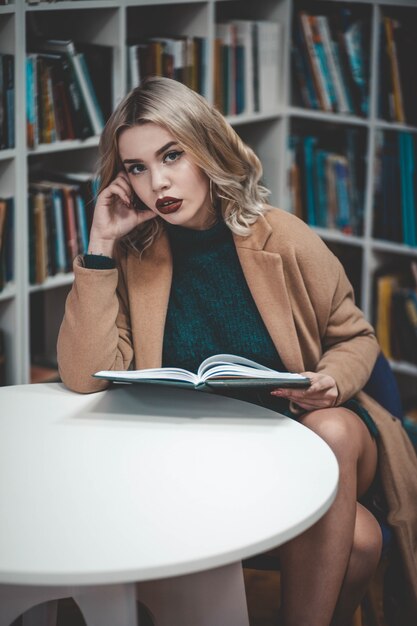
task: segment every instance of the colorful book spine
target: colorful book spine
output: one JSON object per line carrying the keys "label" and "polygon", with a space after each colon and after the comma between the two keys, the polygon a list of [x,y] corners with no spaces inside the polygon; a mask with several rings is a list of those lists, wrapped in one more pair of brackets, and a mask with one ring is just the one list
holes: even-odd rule
{"label": "colorful book spine", "polygon": [[304,46],[312,75],[316,94],[319,104],[319,108],[325,111],[331,111],[331,105],[326,90],[325,80],[322,74],[314,43],[310,20],[310,16],[305,12],[303,11],[298,14],[302,35],[303,33]]}
{"label": "colorful book spine", "polygon": [[341,113],[350,113],[351,111],[340,67],[340,62],[337,61],[337,47],[332,38],[327,16],[315,16],[315,22],[324,48],[327,65],[334,91],[337,109]]}
{"label": "colorful book spine", "polygon": [[390,62],[390,69],[393,88],[394,111],[396,122],[405,123],[405,117],[402,92],[396,47],[393,30],[394,28],[394,21],[388,17],[383,18],[385,28],[387,45],[387,50]]}

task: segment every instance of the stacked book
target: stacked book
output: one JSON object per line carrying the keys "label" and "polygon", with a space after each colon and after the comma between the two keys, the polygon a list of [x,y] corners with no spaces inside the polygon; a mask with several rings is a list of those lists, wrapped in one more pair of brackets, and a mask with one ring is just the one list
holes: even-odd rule
{"label": "stacked book", "polygon": [[357,129],[346,129],[344,151],[333,148],[325,132],[318,136],[309,134],[293,135],[289,138],[288,157],[288,188],[289,210],[312,226],[339,230],[347,234],[360,235],[362,231],[363,213],[363,172],[360,140]]}
{"label": "stacked book", "polygon": [[0,197],[0,292],[8,282],[13,281],[14,275],[14,201],[13,197],[3,198]]}
{"label": "stacked book", "polygon": [[375,165],[374,223],[374,237],[408,245],[413,247],[417,247],[417,181],[416,170],[417,148],[415,135],[408,132],[385,132],[379,131],[376,135],[377,143]]}
{"label": "stacked book", "polygon": [[383,15],[380,30],[379,89],[379,113],[382,118],[411,125],[417,125],[417,84],[415,78],[415,68],[412,60],[416,58],[417,50],[417,42],[415,34],[415,22],[411,22],[405,18],[401,20]]}
{"label": "stacked book", "polygon": [[281,58],[281,26],[279,22],[265,21],[234,20],[216,25],[214,72],[215,103],[219,111],[226,115],[249,114],[260,112],[276,111],[279,100],[279,89]]}
{"label": "stacked book", "polygon": [[0,149],[14,148],[15,142],[15,101],[14,56],[9,54],[0,53]]}
{"label": "stacked book", "polygon": [[334,7],[331,15],[317,15],[298,10],[295,16],[292,49],[292,57],[295,79],[295,100],[301,101],[303,106],[324,111],[367,116],[368,112],[369,44],[370,29],[367,20],[362,17],[358,17],[345,5]]}
{"label": "stacked book", "polygon": [[376,316],[375,325],[377,336],[382,350],[387,358],[417,364],[417,262],[412,262],[411,271],[381,271],[375,280],[376,298]]}
{"label": "stacked book", "polygon": [[129,77],[130,88],[136,87],[145,78],[151,76],[162,76],[176,80],[183,83],[202,95],[207,96],[207,39],[200,37],[155,37],[142,41],[130,43],[127,48],[128,55]]}
{"label": "stacked book", "polygon": [[35,41],[30,44],[31,52],[27,55],[26,64],[27,102],[27,139],[29,147],[36,148],[38,144],[73,139],[81,139],[100,134],[112,108],[111,70],[112,60],[112,47],[95,44],[76,44],[71,40],[61,40],[49,39]]}
{"label": "stacked book", "polygon": [[88,245],[88,235],[91,225],[94,203],[95,190],[93,176],[88,173],[81,173],[48,175],[43,178],[39,177],[31,182],[29,189],[29,277],[31,284],[42,284],[47,277],[72,271],[72,261],[77,255],[86,253]]}

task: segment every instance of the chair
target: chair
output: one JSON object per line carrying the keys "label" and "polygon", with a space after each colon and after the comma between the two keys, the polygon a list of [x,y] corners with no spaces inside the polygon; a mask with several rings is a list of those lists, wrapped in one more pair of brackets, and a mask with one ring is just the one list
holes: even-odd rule
{"label": "chair", "polygon": [[[395,568],[395,564],[391,565],[390,560],[390,549],[394,540],[392,530],[386,522],[379,520],[383,537],[383,550],[380,564],[360,609],[355,615],[354,626],[362,626],[361,613],[362,609],[369,616],[367,623],[377,626],[399,626],[399,622],[392,621],[388,624],[385,620],[384,613],[394,613],[395,609],[386,609],[384,600],[387,583],[392,577],[392,572]],[[392,414],[404,423],[404,415],[399,390],[395,377],[387,360],[381,351],[377,359],[370,377],[363,390]],[[278,550],[271,551],[252,557],[243,561],[243,568],[267,571],[275,571],[280,569]]]}

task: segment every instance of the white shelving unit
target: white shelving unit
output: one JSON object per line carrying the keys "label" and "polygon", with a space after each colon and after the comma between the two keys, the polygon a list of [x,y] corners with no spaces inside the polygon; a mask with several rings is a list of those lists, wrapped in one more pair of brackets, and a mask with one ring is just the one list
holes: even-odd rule
{"label": "white shelving unit", "polygon": [[[68,37],[78,41],[101,43],[113,46],[114,58],[112,82],[114,106],[127,91],[127,60],[126,43],[132,36],[183,35],[205,36],[208,40],[207,97],[213,102],[213,60],[215,23],[236,18],[276,20],[282,23],[282,48],[277,63],[280,79],[279,93],[273,110],[255,114],[233,116],[228,119],[240,134],[255,150],[264,164],[264,181],[271,191],[271,203],[284,207],[287,195],[286,148],[293,121],[300,120],[311,125],[331,123],[343,127],[347,125],[359,128],[366,136],[366,154],[367,160],[363,236],[349,236],[319,228],[319,235],[342,254],[348,248],[361,257],[360,284],[361,305],[367,317],[373,319],[373,273],[385,257],[417,258],[417,249],[372,238],[375,135],[378,129],[417,131],[407,126],[378,119],[376,107],[377,97],[378,25],[383,7],[409,7],[417,9],[417,0],[366,0],[349,3],[367,7],[371,18],[370,67],[370,105],[368,118],[314,111],[293,105],[291,98],[290,53],[293,11],[299,6],[298,0],[164,0],[68,0],[52,3],[29,4],[22,0],[15,0],[14,4],[0,7],[0,51],[15,54],[16,124],[16,148],[0,152],[0,195],[13,195],[15,199],[15,282],[0,292],[0,327],[6,331],[7,379],[8,384],[27,383],[30,379],[30,322],[32,297],[44,297],[44,319],[35,320],[34,327],[45,334],[49,349],[53,355],[57,331],[72,278],[68,275],[58,275],[37,286],[29,286],[27,186],[30,167],[35,163],[56,164],[69,170],[95,168],[98,137],[39,146],[33,150],[27,149],[25,123],[25,56],[29,25],[35,23],[48,35],[55,38]],[[417,366],[394,362],[393,369],[416,384]],[[332,6],[340,0],[328,0],[320,3],[310,2],[309,8]]]}

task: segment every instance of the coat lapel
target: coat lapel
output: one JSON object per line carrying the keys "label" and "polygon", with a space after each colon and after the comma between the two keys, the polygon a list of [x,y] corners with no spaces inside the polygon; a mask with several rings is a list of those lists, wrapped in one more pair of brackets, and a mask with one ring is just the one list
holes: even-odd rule
{"label": "coat lapel", "polygon": [[[304,364],[293,316],[280,254],[266,251],[265,247],[273,229],[261,215],[253,226],[251,234],[245,237],[233,235],[240,263],[248,285],[261,316],[283,362],[289,371],[299,372],[304,370]],[[127,275],[130,311],[134,333],[133,341],[136,358],[135,368],[161,367],[162,358],[163,335],[172,278],[172,258],[167,235],[163,232],[155,243],[146,251],[141,260],[131,254],[128,258]]]}
{"label": "coat lapel", "polygon": [[252,232],[248,237],[234,236],[235,243],[240,263],[253,298],[268,331],[283,362],[289,371],[298,372],[305,370],[299,341],[294,320],[283,268],[281,254],[266,251],[265,248],[268,240],[272,233],[272,228],[262,215],[252,227]]}

